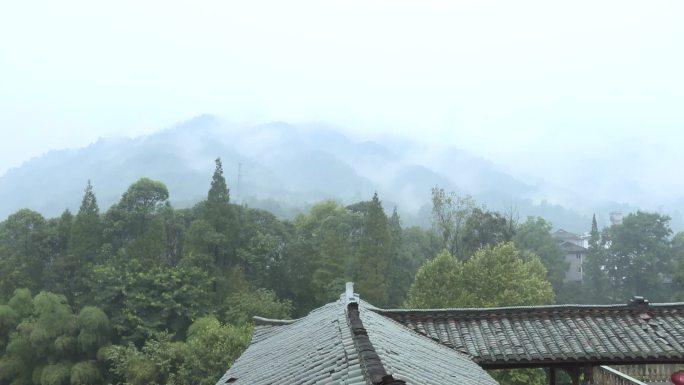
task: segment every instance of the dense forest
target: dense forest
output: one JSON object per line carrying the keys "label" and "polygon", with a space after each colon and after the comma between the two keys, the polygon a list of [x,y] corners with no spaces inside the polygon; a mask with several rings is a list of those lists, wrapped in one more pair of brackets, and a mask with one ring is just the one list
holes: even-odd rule
{"label": "dense forest", "polygon": [[[566,270],[565,254],[552,234],[552,224],[540,217],[518,218],[513,208],[505,213],[489,210],[468,197],[436,187],[432,191],[432,227],[404,227],[396,209],[384,207],[377,193],[367,200],[345,206],[333,201],[323,201],[291,220],[283,220],[266,211],[233,204],[219,158],[205,199],[188,209],[173,209],[164,183],[144,177],[131,185],[111,208],[102,213],[89,181],[76,214],[66,210],[58,218],[47,218],[29,209],[18,210],[0,223],[0,385],[161,384],[213,384],[250,342],[252,315],[277,318],[298,317],[323,304],[338,298],[346,281],[353,281],[362,299],[380,307],[467,307],[565,303],[624,303],[634,295],[642,295],[653,302],[681,300],[684,283],[684,233],[672,234],[668,216],[640,211],[626,216],[622,224],[599,229],[595,220],[587,225],[591,235],[583,282],[563,283]],[[501,383],[539,383],[543,371],[495,372]]]}

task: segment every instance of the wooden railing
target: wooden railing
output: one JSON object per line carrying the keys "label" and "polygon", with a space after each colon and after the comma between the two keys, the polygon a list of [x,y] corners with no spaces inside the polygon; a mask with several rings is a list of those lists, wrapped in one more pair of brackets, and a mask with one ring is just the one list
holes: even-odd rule
{"label": "wooden railing", "polygon": [[650,364],[648,365],[619,365],[611,366],[612,368],[641,381],[651,383],[664,383],[671,384],[670,378],[673,372],[684,369],[684,365],[680,364]]}
{"label": "wooden railing", "polygon": [[592,384],[597,385],[648,385],[646,383],[613,368],[606,366],[598,366],[593,368],[592,373],[593,377],[592,380]]}

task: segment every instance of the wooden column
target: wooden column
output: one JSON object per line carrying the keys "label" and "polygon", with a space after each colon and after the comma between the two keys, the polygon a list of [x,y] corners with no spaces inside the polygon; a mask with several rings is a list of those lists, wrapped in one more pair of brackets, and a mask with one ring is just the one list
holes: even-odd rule
{"label": "wooden column", "polygon": [[590,365],[585,365],[583,370],[584,374],[584,379],[583,383],[588,385],[592,385],[593,383],[593,367]]}
{"label": "wooden column", "polygon": [[581,371],[579,367],[567,367],[569,368],[564,368],[567,373],[571,377],[572,385],[580,385],[580,381],[579,380]]}
{"label": "wooden column", "polygon": [[549,385],[556,385],[556,368],[554,367],[550,367],[549,370]]}

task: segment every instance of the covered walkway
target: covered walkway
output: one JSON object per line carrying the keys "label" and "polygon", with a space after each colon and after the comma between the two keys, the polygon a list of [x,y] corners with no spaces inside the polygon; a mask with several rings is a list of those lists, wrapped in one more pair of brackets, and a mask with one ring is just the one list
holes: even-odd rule
{"label": "covered walkway", "polygon": [[483,368],[488,369],[541,367],[550,369],[550,383],[554,384],[556,369],[562,369],[569,373],[574,383],[579,383],[580,374],[584,373],[586,378],[593,378],[593,368],[605,365],[684,363],[684,303],[650,304],[641,297],[636,297],[624,305],[565,305],[467,309],[391,310],[379,309],[375,311],[402,324],[406,327],[454,349],[469,355]]}

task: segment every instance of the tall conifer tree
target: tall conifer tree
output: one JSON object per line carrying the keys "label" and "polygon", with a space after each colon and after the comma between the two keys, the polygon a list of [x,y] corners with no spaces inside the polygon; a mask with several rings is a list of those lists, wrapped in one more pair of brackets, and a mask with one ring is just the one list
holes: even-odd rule
{"label": "tall conifer tree", "polygon": [[584,286],[588,295],[586,296],[591,298],[593,302],[607,302],[609,297],[608,288],[609,282],[605,272],[604,267],[606,262],[605,257],[605,251],[601,244],[601,237],[598,228],[596,218],[593,214],[587,256],[583,267],[584,271],[583,280]]}
{"label": "tall conifer tree", "polygon": [[223,174],[222,162],[220,158],[215,159],[215,170],[213,175],[210,189],[208,192],[207,201],[211,204],[220,204],[227,205],[230,200],[230,195],[225,178]]}
{"label": "tall conifer tree", "polygon": [[90,180],[88,180],[80,208],[73,221],[69,245],[69,251],[71,255],[81,262],[88,261],[93,261],[98,250],[101,244],[101,223],[98,204]]}
{"label": "tall conifer tree", "polygon": [[376,192],[368,207],[368,211],[364,220],[363,231],[359,244],[358,289],[359,293],[371,303],[382,306],[388,302],[388,271],[390,262],[392,245],[388,219]]}
{"label": "tall conifer tree", "polygon": [[211,248],[213,249],[212,253],[217,263],[225,266],[231,264],[231,258],[235,253],[234,249],[235,229],[234,217],[230,204],[230,193],[223,172],[221,158],[215,159],[215,169],[207,196],[204,213],[204,219],[213,227],[216,234],[215,241]]}

